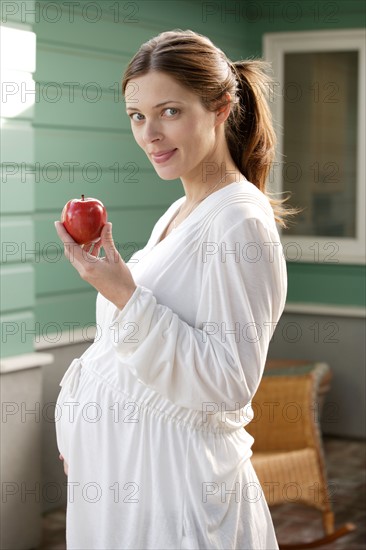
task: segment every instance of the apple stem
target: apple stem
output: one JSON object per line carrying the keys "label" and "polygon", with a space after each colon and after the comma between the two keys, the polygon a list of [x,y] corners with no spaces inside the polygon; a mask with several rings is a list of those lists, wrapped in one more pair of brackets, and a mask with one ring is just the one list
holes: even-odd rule
{"label": "apple stem", "polygon": [[84,194],[83,195],[82,193],[81,198],[84,202]]}

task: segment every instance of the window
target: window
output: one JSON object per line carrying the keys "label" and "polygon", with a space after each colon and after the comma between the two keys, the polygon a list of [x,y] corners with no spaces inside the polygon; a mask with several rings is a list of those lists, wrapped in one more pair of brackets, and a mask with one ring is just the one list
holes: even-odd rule
{"label": "window", "polygon": [[264,38],[264,57],[272,63],[274,82],[271,104],[278,138],[278,154],[272,175],[273,191],[291,191],[290,204],[304,208],[290,227],[282,232],[281,238],[287,251],[288,261],[316,261],[334,263],[363,263],[365,259],[365,91],[365,30],[351,30],[325,31],[267,34]]}

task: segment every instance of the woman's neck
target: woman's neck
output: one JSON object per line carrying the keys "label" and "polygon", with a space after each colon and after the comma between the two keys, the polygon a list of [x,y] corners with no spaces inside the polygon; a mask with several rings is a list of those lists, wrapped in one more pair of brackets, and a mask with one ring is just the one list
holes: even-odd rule
{"label": "woman's neck", "polygon": [[212,193],[235,182],[240,182],[245,178],[235,166],[233,169],[227,170],[222,172],[218,171],[217,174],[206,177],[204,182],[202,179],[188,180],[182,178],[182,183],[185,191],[186,199],[184,203],[184,209],[191,207],[196,203],[204,199]]}

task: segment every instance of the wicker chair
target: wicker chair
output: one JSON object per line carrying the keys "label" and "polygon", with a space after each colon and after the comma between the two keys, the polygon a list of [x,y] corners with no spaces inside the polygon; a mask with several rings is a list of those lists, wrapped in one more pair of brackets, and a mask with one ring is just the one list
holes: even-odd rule
{"label": "wicker chair", "polygon": [[310,363],[305,361],[273,360],[267,362],[264,376],[253,400],[254,420],[245,428],[254,438],[252,462],[269,506],[291,501],[297,501],[318,509],[322,514],[324,536],[311,542],[280,545],[281,550],[313,548],[326,544],[354,530],[356,525],[348,523],[335,531],[334,514],[329,493],[319,420],[325,394],[328,390],[331,374],[329,366],[325,363]]}

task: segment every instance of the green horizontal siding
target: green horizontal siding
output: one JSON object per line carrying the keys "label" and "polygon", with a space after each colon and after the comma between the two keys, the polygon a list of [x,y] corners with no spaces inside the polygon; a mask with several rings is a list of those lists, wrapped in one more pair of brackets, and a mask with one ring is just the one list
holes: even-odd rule
{"label": "green horizontal siding", "polygon": [[364,266],[352,265],[315,265],[308,263],[288,263],[288,273],[289,277],[288,294],[288,302],[310,302],[340,305],[345,305],[366,306],[365,293],[365,285],[366,271]]}
{"label": "green horizontal siding", "polygon": [[95,323],[95,312],[97,292],[90,286],[86,291],[72,292],[51,295],[37,298],[37,303],[35,309],[35,315],[40,333],[44,335],[59,334],[67,334],[67,323],[76,323],[75,330],[84,328],[91,323]]}
{"label": "green horizontal siding", "polygon": [[118,88],[114,84],[119,82],[132,54],[124,53],[122,47],[114,52],[102,53],[97,50],[94,43],[89,51],[80,45],[71,47],[66,44],[55,44],[43,42],[42,35],[38,34],[37,65],[35,76],[41,92],[39,100],[51,98],[52,90],[51,83],[59,83],[58,90],[61,84],[67,90],[71,90],[76,83],[80,83],[85,96],[89,90],[91,96],[92,88],[88,89],[84,86],[90,83],[95,83],[104,90],[113,94],[118,99]]}
{"label": "green horizontal siding", "polygon": [[91,85],[83,83],[77,88],[54,86],[47,84],[40,85],[38,93],[42,101],[42,108],[37,119],[37,125],[48,126],[74,126],[82,128],[96,128],[116,130],[120,132],[123,129],[127,130],[130,125],[128,116],[125,112],[124,103],[109,90],[102,89],[98,83]]}
{"label": "green horizontal siding", "polygon": [[1,240],[1,255],[0,259],[2,264],[14,263],[15,262],[25,263],[34,261],[36,249],[34,239],[33,223],[31,219],[26,217],[21,216],[17,217],[13,216],[4,217],[0,224]]}
{"label": "green horizontal siding", "polygon": [[[122,1],[110,3],[104,2],[98,3],[100,16],[96,13],[82,11],[84,5],[90,3],[86,0],[81,0],[75,8],[73,17],[71,19],[68,8],[53,10],[51,4],[47,10],[48,20],[55,19],[53,22],[47,21],[47,17],[42,17],[37,32],[40,42],[65,44],[98,50],[102,53],[107,52],[123,52],[131,56],[135,53],[142,43],[160,32],[176,28],[191,29],[204,34],[217,36],[217,42],[219,46],[225,44],[227,50],[239,49],[243,32],[243,21],[233,18],[229,26],[223,27],[219,9],[214,16],[206,16],[205,2],[188,2],[184,0],[175,0],[171,2],[164,0],[157,1],[143,0],[128,3]],[[99,19],[94,22],[89,21],[93,17]],[[213,4],[220,7],[221,1]],[[68,28],[67,37],[65,32]]]}
{"label": "green horizontal siding", "polygon": [[7,119],[2,128],[1,129],[1,160],[3,164],[15,163],[17,167],[21,168],[24,165],[31,165],[33,161],[34,150],[33,147],[33,129],[29,123],[18,120]]}
{"label": "green horizontal siding", "polygon": [[[101,170],[99,179],[95,170],[95,182],[86,181],[86,177],[89,171],[85,172],[75,170],[74,179],[68,169],[58,173],[51,170],[47,171],[46,178],[35,186],[35,194],[38,211],[53,211],[57,217],[61,212],[64,205],[71,199],[80,198],[82,194],[89,197],[95,197],[102,201],[106,208],[120,209],[146,207],[154,208],[172,202],[184,195],[184,189],[180,180],[172,180],[166,181],[160,180],[155,172],[149,171],[137,171],[135,166],[127,162],[119,166],[119,172],[116,168]],[[73,178],[74,182],[67,181]]]}
{"label": "green horizontal siding", "polygon": [[1,357],[7,357],[33,352],[34,347],[33,344],[34,341],[35,319],[33,311],[23,311],[21,312],[5,314],[0,317],[1,339]]}
{"label": "green horizontal siding", "polygon": [[[123,52],[131,56],[146,39],[149,35],[153,36],[156,31],[144,28],[139,22],[131,22],[123,21],[124,17],[120,17],[118,22],[114,22],[112,12],[107,8],[102,10],[103,18],[93,24],[86,15],[84,17],[80,9],[75,9],[75,17],[71,23],[67,9],[61,10],[59,20],[52,23],[43,18],[38,25],[37,32],[38,39],[41,44],[47,43],[49,48],[52,44],[62,44],[74,46],[82,46],[85,50],[90,49],[94,49],[100,51],[101,57],[104,52]],[[56,7],[54,11],[50,5],[48,19],[55,17]],[[141,2],[135,2],[134,4],[141,6]],[[88,3],[83,0],[80,5]],[[169,2],[164,2],[165,7]],[[121,8],[123,8],[123,2],[121,2]],[[67,28],[67,37],[65,31]]]}
{"label": "green horizontal siding", "polygon": [[34,305],[34,287],[35,285],[34,270],[33,266],[24,264],[22,265],[17,264],[15,265],[5,265],[0,268],[0,293],[1,297],[0,308],[2,312],[17,310],[31,309]]}
{"label": "green horizontal siding", "polygon": [[[97,174],[93,175],[92,162],[97,168],[103,168],[113,170],[115,166],[122,166],[127,162],[135,163],[138,170],[151,168],[151,164],[130,135],[116,132],[99,131],[95,129],[86,131],[78,128],[67,129],[55,128],[36,128],[36,162],[40,163],[41,171],[53,168],[59,171],[68,173],[71,166],[78,167],[87,171],[89,166],[90,172],[89,179],[97,178]],[[70,124],[71,120],[66,121]]]}
{"label": "green horizontal siding", "polygon": [[[63,253],[63,247],[60,245],[58,249],[58,254],[45,254],[40,262],[36,264],[35,268],[36,276],[36,289],[37,299],[46,296],[50,298],[60,293],[74,292],[78,290],[85,291],[90,289],[90,285],[79,276],[78,272],[73,266],[65,257]],[[55,284],[55,279],[57,282],[57,288]]]}
{"label": "green horizontal siding", "polygon": [[[0,175],[1,180],[0,187],[0,212],[2,215],[21,214],[31,213],[34,208],[34,175],[28,175],[22,174],[21,167],[9,167],[9,171],[6,171],[4,167]],[[14,175],[10,175],[10,172],[18,172]]]}

